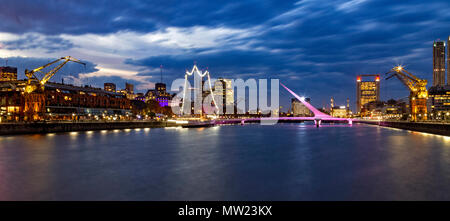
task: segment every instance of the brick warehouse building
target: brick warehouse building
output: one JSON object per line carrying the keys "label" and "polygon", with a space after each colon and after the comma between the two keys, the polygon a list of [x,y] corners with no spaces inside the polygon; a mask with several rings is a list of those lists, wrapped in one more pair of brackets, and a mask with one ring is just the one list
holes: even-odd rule
{"label": "brick warehouse building", "polygon": [[[131,105],[129,100],[122,94],[103,90],[99,88],[87,87],[89,86],[81,87],[71,85],[48,82],[45,86],[44,92],[27,94],[21,90],[26,81],[14,81],[0,84],[0,115],[2,121],[19,121],[42,120],[72,120],[113,118],[118,119],[124,118],[130,113]],[[38,113],[33,116],[28,113]]]}

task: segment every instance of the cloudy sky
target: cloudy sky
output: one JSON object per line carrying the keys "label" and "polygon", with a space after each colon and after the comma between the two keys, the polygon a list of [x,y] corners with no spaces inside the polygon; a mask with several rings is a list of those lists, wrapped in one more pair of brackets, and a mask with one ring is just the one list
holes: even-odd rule
{"label": "cloudy sky", "polygon": [[[134,83],[140,92],[152,87],[159,79],[159,65],[164,65],[164,82],[169,83],[176,78],[183,78],[185,68],[190,68],[195,60],[200,67],[209,69],[213,77],[240,78],[277,78],[298,93],[312,98],[313,103],[318,106],[327,106],[332,95],[338,104],[345,104],[346,98],[350,98],[354,106],[356,93],[355,75],[366,73],[386,73],[393,65],[403,64],[412,72],[432,82],[432,44],[434,40],[445,39],[450,35],[450,1],[420,0],[399,1],[385,0],[309,0],[297,1],[243,0],[239,1],[221,0],[208,1],[142,0],[115,1],[111,0],[44,0],[2,0],[0,7],[0,65],[7,63],[19,67],[19,78],[24,78],[23,70],[40,66],[56,58],[69,55],[89,63],[85,68],[74,63],[64,68],[53,80],[78,84],[88,84],[101,87],[105,81],[117,83],[119,88],[123,88],[125,82]],[[391,79],[381,85],[383,99],[407,97],[408,92],[397,80]],[[287,98],[289,93],[282,91],[280,95]]]}

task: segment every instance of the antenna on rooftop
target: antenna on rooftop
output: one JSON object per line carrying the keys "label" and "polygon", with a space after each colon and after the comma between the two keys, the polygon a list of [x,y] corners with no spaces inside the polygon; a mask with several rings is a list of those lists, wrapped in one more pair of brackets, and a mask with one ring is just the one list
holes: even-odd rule
{"label": "antenna on rooftop", "polygon": [[162,72],[163,66],[161,63],[160,68],[160,74],[161,82],[160,80],[161,84],[163,82],[162,79]]}

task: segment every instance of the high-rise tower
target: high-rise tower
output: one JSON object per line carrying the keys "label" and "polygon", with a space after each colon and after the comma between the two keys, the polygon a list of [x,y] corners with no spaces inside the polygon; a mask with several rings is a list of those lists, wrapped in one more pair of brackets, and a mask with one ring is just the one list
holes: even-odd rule
{"label": "high-rise tower", "polygon": [[[379,101],[380,95],[380,90],[379,92],[380,84],[380,75],[376,74],[364,74],[362,75],[358,75],[357,78],[357,106],[356,108],[358,113],[360,113],[364,105],[370,102],[375,101]],[[369,77],[374,77],[374,79],[372,80],[365,80],[362,78],[366,78]]]}
{"label": "high-rise tower", "polygon": [[447,42],[447,85],[450,85],[450,45],[449,47],[450,41],[450,37],[449,35]]}
{"label": "high-rise tower", "polygon": [[445,42],[443,41],[435,41],[433,45],[433,86],[443,86],[445,83]]}

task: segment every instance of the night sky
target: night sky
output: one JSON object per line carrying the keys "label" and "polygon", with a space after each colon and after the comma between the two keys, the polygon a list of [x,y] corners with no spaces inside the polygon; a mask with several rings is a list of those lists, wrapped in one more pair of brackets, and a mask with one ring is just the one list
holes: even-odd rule
{"label": "night sky", "polygon": [[[192,67],[195,60],[202,69],[208,67],[213,77],[240,78],[276,78],[299,94],[309,97],[316,106],[327,106],[332,95],[339,106],[345,104],[346,98],[351,98],[351,106],[355,105],[356,89],[355,75],[360,74],[386,73],[393,65],[402,64],[413,73],[432,82],[432,45],[434,40],[445,39],[450,35],[450,1],[411,1],[373,0],[327,1],[320,0],[290,1],[249,0],[233,1],[210,0],[206,1],[117,1],[105,0],[67,1],[47,0],[43,1],[3,0],[0,4],[0,63],[19,67],[19,78],[24,78],[23,69],[38,67],[56,58],[69,55],[89,63],[85,69],[74,63],[67,66],[52,79],[80,85],[85,84],[102,87],[104,82],[114,82],[122,89],[125,82],[134,83],[139,91],[144,92],[159,81],[159,65],[164,65],[164,82],[169,83],[176,78],[183,78],[185,69]],[[398,80],[381,81],[382,99],[407,97],[409,93]],[[288,104],[289,93],[281,91],[282,104]]]}

